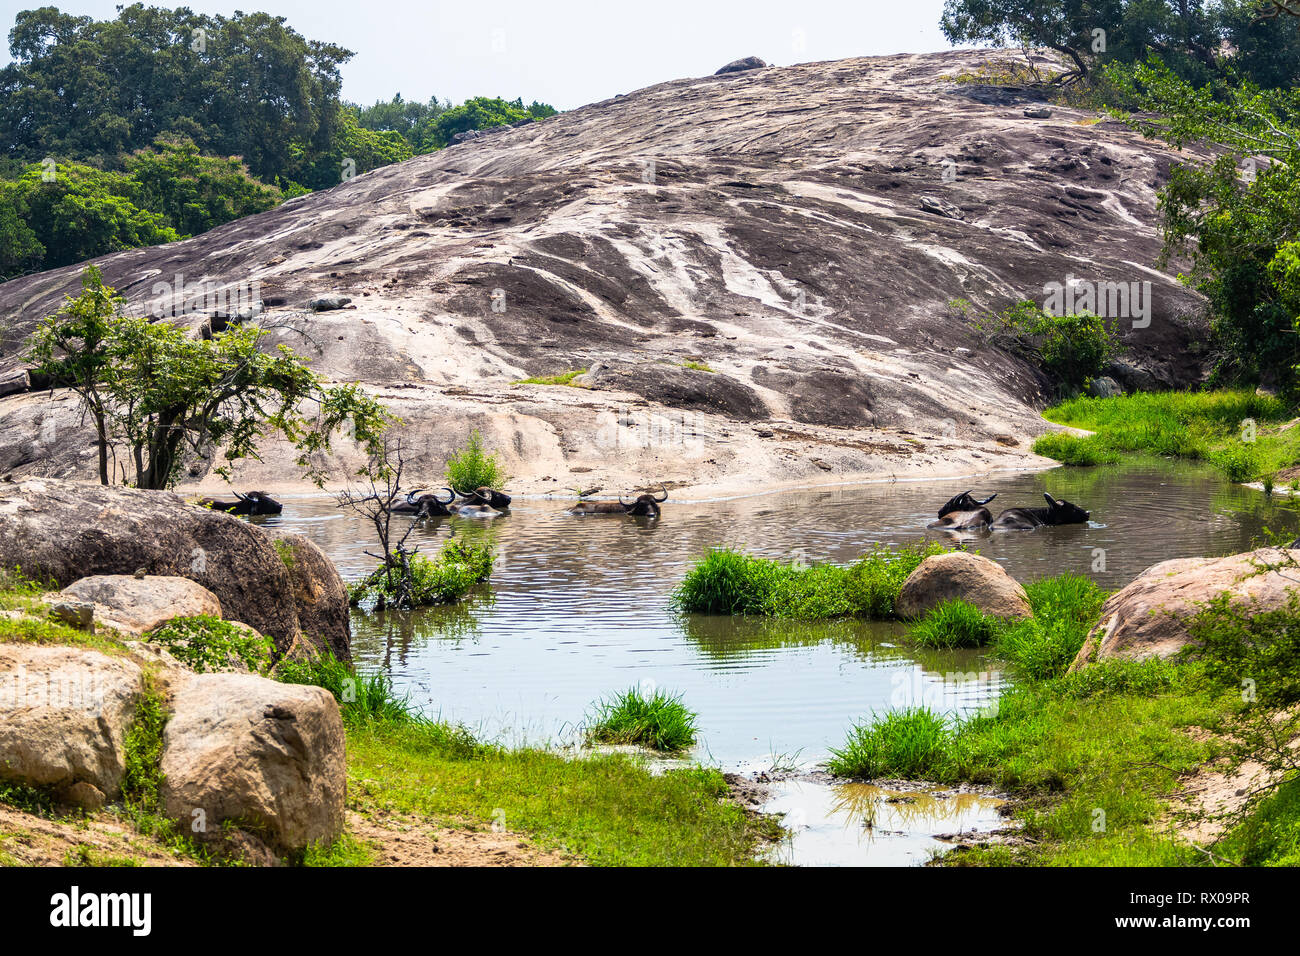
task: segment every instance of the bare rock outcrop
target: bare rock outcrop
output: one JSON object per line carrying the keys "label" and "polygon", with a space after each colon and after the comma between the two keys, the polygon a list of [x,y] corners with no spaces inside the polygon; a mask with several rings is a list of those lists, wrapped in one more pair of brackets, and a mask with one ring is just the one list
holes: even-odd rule
{"label": "bare rock outcrop", "polygon": [[[224,618],[241,622],[272,638],[280,652],[289,648],[300,633],[294,581],[268,535],[240,518],[188,504],[175,494],[50,479],[36,479],[14,483],[0,483],[0,567],[20,567],[29,575],[51,579],[65,587],[86,576],[133,574],[141,568],[149,575],[182,577],[201,585],[217,597]],[[338,644],[345,639],[336,625],[329,639]]]}
{"label": "bare rock outcrop", "polygon": [[175,576],[93,575],[78,580],[61,591],[48,596],[47,600],[91,603],[94,607],[94,624],[133,635],[140,635],[174,618],[204,615],[220,618],[222,614],[221,602],[210,590],[189,579]]}
{"label": "bare rock outcrop", "polygon": [[[1135,376],[1168,387],[1199,379],[1202,299],[1154,264],[1162,250],[1156,195],[1180,154],[1105,117],[1066,105],[1026,117],[1036,93],[977,82],[996,51],[952,51],[772,67],[671,81],[386,167],[172,245],[113,253],[95,262],[133,310],[150,311],[158,283],[180,274],[226,292],[258,282],[272,341],[300,350],[331,381],[361,381],[407,421],[412,474],[433,475],[475,427],[502,455],[518,493],[546,492],[573,466],[611,489],[662,479],[702,489],[1021,466],[1033,460],[995,437],[1038,435],[1049,383],[1026,362],[997,348],[976,325],[977,313],[1029,297],[1042,303],[1051,282],[1150,283],[1149,316],[1115,316]],[[95,458],[75,403],[58,391],[0,396],[0,473],[93,476]],[[80,266],[6,281],[0,292],[0,375],[19,367],[24,336],[79,288]],[[249,487],[271,487],[295,474],[293,448],[269,439],[234,474]],[[593,366],[633,367],[598,389],[513,384]],[[316,312],[304,306],[323,293],[352,300],[346,308]],[[334,465],[356,468],[362,452],[340,441]],[[196,331],[207,316],[198,311],[176,320]],[[761,439],[745,422],[775,426]]]}
{"label": "bare rock outcrop", "polygon": [[927,557],[904,581],[895,604],[896,615],[907,620],[918,619],[940,604],[954,600],[961,600],[973,605],[988,615],[1008,619],[1031,618],[1032,612],[1025,590],[999,564],[985,557],[961,551]]}
{"label": "bare rock outcrop", "polygon": [[218,838],[227,824],[251,832],[278,852],[291,852],[337,838],[343,830],[346,775],[344,731],[337,703],[331,694],[319,687],[285,684],[255,675],[205,674],[192,677],[176,688],[173,714],[165,729],[161,767],[164,777],[162,797],[166,813],[200,838]]}
{"label": "bare rock outcrop", "polygon": [[1224,557],[1177,559],[1153,565],[1103,603],[1098,624],[1092,629],[1069,670],[1073,673],[1099,660],[1110,658],[1134,660],[1171,657],[1189,644],[1188,623],[1209,601],[1226,592],[1234,604],[1264,612],[1285,606],[1291,594],[1300,590],[1300,551],[1269,548]]}
{"label": "bare rock outcrop", "polygon": [[125,739],[142,687],[142,669],[127,659],[81,648],[0,642],[0,778],[55,791],[67,801],[91,808],[119,792],[125,769]]}

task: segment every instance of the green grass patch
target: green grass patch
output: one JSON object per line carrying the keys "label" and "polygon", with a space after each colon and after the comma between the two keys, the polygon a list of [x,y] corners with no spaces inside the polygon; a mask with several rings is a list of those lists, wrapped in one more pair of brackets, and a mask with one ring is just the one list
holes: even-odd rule
{"label": "green grass patch", "polygon": [[688,369],[709,373],[715,373],[715,370],[703,362],[690,360],[685,362],[681,363],[681,367]]}
{"label": "green grass patch", "polygon": [[1107,446],[1106,441],[1097,435],[1081,436],[1060,432],[1048,432],[1038,437],[1031,448],[1034,453],[1066,464],[1080,466],[1092,466],[1115,463],[1122,459],[1119,452]]}
{"label": "green grass patch", "polygon": [[624,754],[603,754],[574,759],[538,749],[509,750],[479,743],[440,724],[375,722],[348,728],[349,802],[359,812],[385,811],[414,814],[463,826],[466,819],[531,835],[542,846],[571,853],[594,865],[668,866],[751,865],[763,840],[775,835],[772,821],[750,818],[741,807],[721,800],[728,788],[720,772],[698,767],[651,774],[642,761]]}
{"label": "green grass patch", "polygon": [[573,380],[578,376],[584,374],[588,369],[580,368],[553,375],[532,377],[514,381],[512,384],[519,385],[545,385],[579,387],[573,385]]}
{"label": "green grass patch", "polygon": [[909,632],[910,639],[919,646],[934,648],[971,648],[985,646],[995,639],[1003,625],[998,619],[985,615],[978,607],[961,600],[951,600],[939,604],[913,625]]}
{"label": "green grass patch", "polygon": [[273,676],[281,682],[318,686],[330,691],[338,702],[346,726],[379,720],[397,723],[413,722],[419,719],[414,712],[408,696],[399,696],[394,692],[391,680],[382,673],[359,674],[352,665],[340,660],[331,653],[325,653],[318,658],[307,660],[283,660],[275,668]]}
{"label": "green grass patch", "polygon": [[145,640],[162,645],[179,661],[200,673],[227,670],[242,663],[255,673],[265,674],[273,662],[275,647],[273,640],[249,629],[210,615],[199,615],[172,619],[144,635]]}
{"label": "green grass patch", "polygon": [[891,778],[926,779],[932,776],[951,742],[952,730],[946,718],[925,707],[885,712],[853,727],[843,749],[832,749],[828,769],[837,776],[866,779]]}
{"label": "green grass patch", "polygon": [[1283,430],[1281,426],[1295,417],[1298,409],[1284,400],[1246,390],[1221,390],[1217,391],[1143,393],[1113,398],[1075,398],[1048,409],[1043,415],[1050,421],[1095,432],[1093,437],[1072,440],[1067,436],[1042,436],[1034,445],[1036,452],[1070,464],[1096,464],[1121,454],[1135,453],[1211,462],[1231,480],[1238,482],[1260,480],[1300,463],[1300,427]]}
{"label": "green grass patch", "polygon": [[696,714],[685,707],[680,696],[674,696],[657,689],[647,696],[634,687],[612,698],[597,702],[588,718],[588,739],[600,742],[643,746],[657,751],[673,753],[683,751],[695,743],[697,733]]}
{"label": "green grass patch", "polygon": [[893,550],[876,549],[848,566],[825,564],[802,565],[755,557],[727,549],[712,550],[690,570],[671,596],[674,607],[684,613],[735,614],[811,619],[854,617],[883,619],[894,616],[894,603],[904,580],[926,557],[952,550],[936,544],[930,543]]}

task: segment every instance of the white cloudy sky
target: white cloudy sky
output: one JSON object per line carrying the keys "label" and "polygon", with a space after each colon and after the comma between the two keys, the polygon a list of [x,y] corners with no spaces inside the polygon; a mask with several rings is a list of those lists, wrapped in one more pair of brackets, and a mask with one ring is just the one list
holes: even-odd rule
{"label": "white cloudy sky", "polygon": [[[458,101],[474,95],[533,98],[567,109],[666,80],[706,74],[732,59],[754,54],[776,65],[866,55],[941,50],[949,46],[937,27],[944,0],[649,0],[640,3],[621,0],[455,0],[238,0],[234,3],[174,0],[163,4],[228,15],[235,10],[262,10],[285,17],[301,35],[346,46],[357,54],[343,69],[345,98],[367,104],[400,91],[405,98],[423,100],[432,95]],[[67,12],[103,19],[115,16],[116,0],[0,0],[0,24],[6,37],[18,10],[51,4]],[[8,61],[6,41],[0,60]]]}

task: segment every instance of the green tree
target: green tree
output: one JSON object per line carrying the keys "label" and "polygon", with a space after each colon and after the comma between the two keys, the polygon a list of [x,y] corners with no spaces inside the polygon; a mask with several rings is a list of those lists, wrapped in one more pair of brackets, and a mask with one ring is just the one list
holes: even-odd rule
{"label": "green tree", "polygon": [[262,13],[208,16],[183,7],[173,10],[136,3],[119,9],[116,19],[102,21],[69,15],[51,6],[19,12],[9,37],[12,63],[0,71],[0,139],[6,155],[32,162],[48,156],[111,159],[149,146],[161,133],[188,137],[204,152],[242,157],[255,176],[269,182],[290,170],[294,143],[322,152],[333,142],[339,113],[340,66],[353,55],[341,47],[305,39],[286,24],[285,19]]}
{"label": "green tree", "polygon": [[51,178],[43,165],[32,165],[15,181],[0,183],[0,197],[24,220],[27,230],[44,250],[40,265],[47,269],[72,264],[111,252],[172,241],[180,237],[163,216],[137,205],[142,190],[132,177],[79,164],[60,163],[53,167]]}
{"label": "green tree", "polygon": [[446,147],[457,133],[473,130],[481,130],[528,120],[542,119],[555,114],[556,110],[548,105],[536,102],[525,108],[521,99],[506,101],[500,98],[474,97],[457,106],[445,111],[431,124],[426,136],[417,146],[418,151],[425,152]]}
{"label": "green tree", "polygon": [[43,260],[45,251],[33,231],[27,226],[15,194],[0,186],[0,281],[20,275],[37,268]]}
{"label": "green tree", "polygon": [[1166,256],[1187,255],[1193,264],[1186,280],[1210,298],[1218,377],[1249,383],[1261,382],[1296,391],[1296,367],[1300,362],[1300,286],[1294,256],[1300,228],[1300,90],[1265,90],[1248,83],[1193,87],[1157,60],[1131,67],[1113,66],[1108,72],[1113,82],[1149,114],[1129,118],[1132,125],[1148,136],[1163,139],[1177,146],[1195,142],[1218,146],[1214,159],[1175,165],[1160,196]]}
{"label": "green tree", "polygon": [[166,489],[176,480],[185,453],[220,453],[227,462],[216,470],[227,477],[230,461],[257,456],[257,440],[268,433],[280,433],[300,451],[298,463],[318,485],[325,479],[313,457],[330,449],[331,436],[345,426],[370,454],[381,445],[381,436],[391,420],[385,408],[354,385],[328,385],[285,345],[265,349],[265,331],[254,326],[239,326],[203,341],[168,323],[121,315],[119,299],[93,267],[86,270],[82,294],[40,324],[28,354],[38,371],[71,384],[96,422],[101,482],[109,482],[108,458],[121,448],[133,467],[137,488]]}
{"label": "green tree", "polygon": [[137,185],[136,200],[150,211],[161,214],[183,236],[195,235],[232,220],[273,208],[283,200],[280,191],[253,178],[237,157],[221,158],[201,155],[196,145],[188,139],[162,136],[150,148],[133,153],[126,161],[126,169]]}

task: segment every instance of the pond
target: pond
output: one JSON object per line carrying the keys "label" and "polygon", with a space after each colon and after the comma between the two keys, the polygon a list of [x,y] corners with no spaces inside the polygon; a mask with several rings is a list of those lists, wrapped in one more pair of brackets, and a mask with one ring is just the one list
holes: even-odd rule
{"label": "pond", "polygon": [[[491,522],[452,519],[427,522],[415,532],[425,551],[434,553],[450,535],[493,539],[500,555],[488,590],[460,606],[409,613],[354,615],[353,653],[359,668],[380,668],[429,715],[465,723],[481,736],[511,744],[571,743],[593,701],[635,685],[677,692],[698,715],[701,733],[695,759],[746,772],[793,764],[811,768],[843,742],[850,724],[873,711],[917,702],[961,714],[990,704],[1006,678],[977,652],[918,652],[902,645],[900,626],[886,622],[833,622],[823,625],[675,615],[669,607],[670,593],[692,563],[711,547],[729,546],[766,557],[847,563],[872,547],[946,538],[924,527],[947,497],[973,486],[978,495],[999,494],[991,508],[1040,505],[1045,491],[1091,510],[1090,524],[978,535],[964,542],[1024,581],[1068,571],[1089,575],[1106,589],[1119,588],[1145,568],[1164,559],[1244,551],[1267,530],[1295,533],[1297,516],[1287,503],[1226,482],[1212,468],[1148,460],[1097,468],[1066,468],[955,481],[886,483],[800,491],[690,504],[667,501],[660,521],[568,516],[563,501],[517,499],[509,515]],[[267,520],[306,535],[324,549],[350,581],[374,566],[372,532],[360,519],[340,513],[330,497],[287,498],[283,516]]]}

